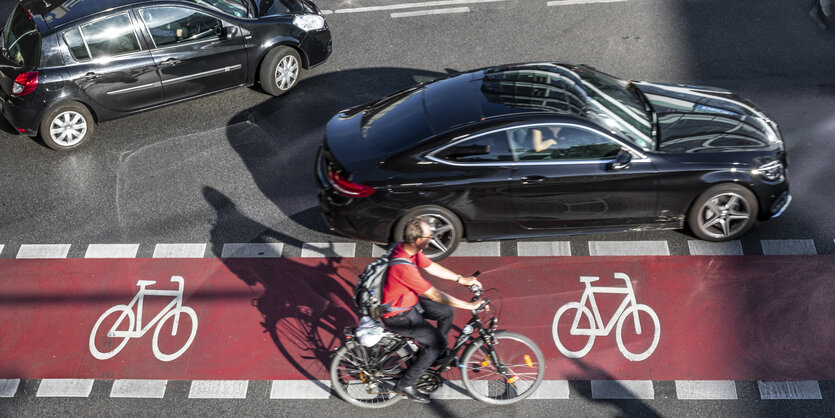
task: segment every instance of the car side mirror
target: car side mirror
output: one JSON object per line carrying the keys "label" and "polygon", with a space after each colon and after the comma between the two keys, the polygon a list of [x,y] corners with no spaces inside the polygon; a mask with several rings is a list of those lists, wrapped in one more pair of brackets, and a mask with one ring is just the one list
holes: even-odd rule
{"label": "car side mirror", "polygon": [[632,156],[631,153],[625,150],[621,149],[617,155],[614,161],[607,163],[606,168],[609,171],[618,171],[628,169],[631,165],[631,160]]}

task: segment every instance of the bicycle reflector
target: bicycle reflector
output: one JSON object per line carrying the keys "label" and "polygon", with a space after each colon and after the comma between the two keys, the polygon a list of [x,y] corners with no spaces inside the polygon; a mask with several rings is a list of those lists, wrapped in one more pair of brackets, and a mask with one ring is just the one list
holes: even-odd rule
{"label": "bicycle reflector", "polygon": [[519,377],[515,375],[516,376],[510,377],[512,378],[507,379],[507,384],[512,384],[519,380]]}
{"label": "bicycle reflector", "polygon": [[488,355],[480,364],[481,367],[485,367],[489,366],[490,362],[490,356]]}
{"label": "bicycle reflector", "polygon": [[533,367],[533,363],[531,358],[528,354],[524,355],[524,360],[525,364],[529,367]]}

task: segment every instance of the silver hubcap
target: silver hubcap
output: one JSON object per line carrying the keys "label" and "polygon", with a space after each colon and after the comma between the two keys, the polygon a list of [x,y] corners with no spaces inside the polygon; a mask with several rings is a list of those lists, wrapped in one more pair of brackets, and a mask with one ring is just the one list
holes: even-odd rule
{"label": "silver hubcap", "polygon": [[71,146],[80,142],[86,134],[87,130],[87,123],[82,115],[74,111],[67,111],[58,115],[52,122],[49,129],[50,137],[55,143],[64,146]]}
{"label": "silver hubcap", "polygon": [[277,87],[282,90],[287,90],[293,86],[298,76],[299,68],[298,61],[292,55],[288,55],[281,59],[276,68],[275,77],[275,82]]}
{"label": "silver hubcap", "polygon": [[430,240],[429,247],[423,251],[428,257],[433,258],[447,252],[455,243],[457,232],[452,222],[444,216],[439,214],[426,214],[421,216],[429,225],[434,237]]}
{"label": "silver hubcap", "polygon": [[699,227],[702,232],[710,237],[719,238],[727,238],[741,231],[748,223],[751,217],[751,210],[749,202],[743,197],[735,193],[730,192],[715,196],[706,202],[700,210],[699,215]]}

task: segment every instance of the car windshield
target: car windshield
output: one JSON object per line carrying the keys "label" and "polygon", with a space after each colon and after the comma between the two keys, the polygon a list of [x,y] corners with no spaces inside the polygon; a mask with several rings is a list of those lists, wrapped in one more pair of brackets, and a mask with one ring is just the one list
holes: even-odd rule
{"label": "car windshield", "polygon": [[307,6],[296,0],[262,0],[259,4],[259,17],[270,16],[284,14],[304,14],[313,13],[313,11]]}
{"label": "car windshield", "polygon": [[628,82],[610,76],[585,66],[573,68],[574,72],[582,79],[586,92],[591,99],[589,103],[592,108],[587,114],[605,127],[629,139],[640,147],[646,150],[654,149],[655,141],[652,136],[652,115],[645,105],[644,100]]}
{"label": "car windshield", "polygon": [[24,9],[22,5],[18,5],[9,18],[4,28],[3,39],[3,49],[6,56],[15,64],[21,66],[37,66],[40,53],[40,45],[41,37],[29,13]]}

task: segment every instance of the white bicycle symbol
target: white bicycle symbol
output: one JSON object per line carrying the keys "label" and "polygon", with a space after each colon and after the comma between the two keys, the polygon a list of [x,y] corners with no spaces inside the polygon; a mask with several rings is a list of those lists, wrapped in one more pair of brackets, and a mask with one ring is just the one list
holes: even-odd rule
{"label": "white bicycle symbol", "polygon": [[[153,325],[157,324],[154,334],[152,347],[155,357],[162,361],[171,361],[182,355],[192,342],[196,334],[198,323],[197,315],[192,308],[182,305],[184,279],[179,276],[172,276],[170,282],[178,284],[178,290],[146,290],[147,286],[153,285],[157,281],[139,280],[136,285],[141,288],[128,305],[117,305],[110,308],[101,315],[91,331],[89,342],[90,353],[97,359],[104,360],[111,358],[120,352],[131,338],[138,338],[144,335]],[[184,346],[172,354],[165,354],[159,348],[159,335],[164,323],[170,318],[174,318],[171,335],[176,336],[179,326],[180,314],[188,314],[191,319],[191,332]],[[175,298],[168,305],[143,327],[142,323],[144,298],[146,296],[171,296]],[[117,312],[122,312],[105,336],[110,339],[123,338],[112,350],[103,352],[96,347],[96,340],[99,328],[108,316]],[[126,329],[119,329],[127,317],[129,325]],[[105,339],[107,346],[112,346],[109,340]],[[136,315],[132,310],[136,304]]]}
{"label": "white bicycle symbol", "polygon": [[[646,305],[637,303],[630,279],[625,273],[615,273],[614,277],[625,281],[626,287],[594,287],[590,284],[600,277],[588,276],[581,276],[580,281],[585,283],[585,289],[580,302],[571,302],[564,305],[556,312],[553,322],[552,331],[554,341],[561,353],[570,358],[580,358],[586,355],[591,349],[596,336],[605,336],[609,335],[617,317],[616,341],[619,349],[626,358],[632,361],[640,361],[649,357],[657,347],[660,337],[660,322],[655,312]],[[638,315],[642,311],[649,315],[654,325],[654,332],[650,346],[644,352],[634,353],[628,350],[624,344],[622,335],[624,322],[631,315],[633,319],[636,334],[641,335],[643,329]],[[569,332],[574,336],[588,336],[589,338],[584,347],[579,350],[573,351],[565,347],[558,334],[560,317],[572,309],[577,310]],[[605,326],[594,297],[595,293],[606,294],[625,294],[626,296],[615,313]],[[583,329],[579,325],[583,315],[587,318],[589,327]],[[587,301],[591,309],[586,306]]]}

